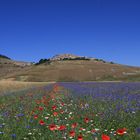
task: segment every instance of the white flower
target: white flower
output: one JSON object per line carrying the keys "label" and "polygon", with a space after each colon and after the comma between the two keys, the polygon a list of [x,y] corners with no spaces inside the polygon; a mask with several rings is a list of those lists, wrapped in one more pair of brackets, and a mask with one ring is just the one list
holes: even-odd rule
{"label": "white flower", "polygon": [[133,114],[137,113],[133,111],[132,114]]}
{"label": "white flower", "polygon": [[99,129],[97,128],[95,128],[95,131],[99,131]]}
{"label": "white flower", "polygon": [[73,102],[73,100],[70,101]]}
{"label": "white flower", "polygon": [[85,105],[85,108],[89,108],[89,104],[87,102]]}
{"label": "white flower", "polygon": [[116,134],[113,135],[116,136]]}
{"label": "white flower", "polygon": [[45,119],[49,119],[49,117],[45,117]]}
{"label": "white flower", "polygon": [[87,131],[86,133],[89,134],[87,133],[91,133],[91,131]]}

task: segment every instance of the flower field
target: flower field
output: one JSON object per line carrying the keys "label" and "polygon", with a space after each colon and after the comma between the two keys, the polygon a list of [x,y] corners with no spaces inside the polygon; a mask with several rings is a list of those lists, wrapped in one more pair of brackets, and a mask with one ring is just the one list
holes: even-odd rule
{"label": "flower field", "polygon": [[76,83],[61,83],[51,84],[43,87],[29,88],[28,89],[12,93],[8,93],[4,95],[0,96],[0,140],[139,140],[140,138],[140,83],[96,83],[92,82],[82,83]]}

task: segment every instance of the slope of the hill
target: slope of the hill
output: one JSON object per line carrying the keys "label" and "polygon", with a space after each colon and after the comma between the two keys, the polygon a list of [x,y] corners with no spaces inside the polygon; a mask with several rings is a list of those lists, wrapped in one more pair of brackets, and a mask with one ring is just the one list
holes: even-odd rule
{"label": "slope of the hill", "polygon": [[5,57],[0,57],[0,80],[4,78],[6,76],[13,74],[15,74],[20,71],[24,71],[30,67],[31,63],[25,62],[16,61],[9,59],[11,58]]}
{"label": "slope of the hill", "polygon": [[106,63],[101,61],[89,60],[69,60],[65,61],[53,61],[49,64],[44,64],[31,66],[31,67],[23,71],[24,70],[8,75],[3,78],[11,78],[15,80],[30,81],[94,81],[99,80],[97,81],[104,80],[110,81],[113,80],[134,80],[135,82],[135,79],[140,80],[140,68],[136,67],[126,66],[123,65]]}

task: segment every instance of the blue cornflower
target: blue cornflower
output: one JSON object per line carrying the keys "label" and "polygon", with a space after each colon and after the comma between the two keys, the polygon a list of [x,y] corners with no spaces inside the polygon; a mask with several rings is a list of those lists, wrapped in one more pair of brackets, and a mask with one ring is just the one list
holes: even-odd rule
{"label": "blue cornflower", "polygon": [[31,128],[29,127],[31,126],[26,126],[27,129]]}
{"label": "blue cornflower", "polygon": [[11,134],[12,138],[16,138],[16,134],[12,134],[12,136]]}
{"label": "blue cornflower", "polygon": [[3,128],[5,125],[4,124],[0,124],[0,128]]}
{"label": "blue cornflower", "polygon": [[23,117],[25,115],[21,113],[16,115],[18,117]]}
{"label": "blue cornflower", "polygon": [[9,116],[9,112],[7,112],[9,111],[5,112],[2,114],[4,117],[8,117]]}
{"label": "blue cornflower", "polygon": [[140,134],[140,127],[136,128],[136,133],[139,134]]}
{"label": "blue cornflower", "polygon": [[30,120],[31,123],[33,123],[33,120]]}

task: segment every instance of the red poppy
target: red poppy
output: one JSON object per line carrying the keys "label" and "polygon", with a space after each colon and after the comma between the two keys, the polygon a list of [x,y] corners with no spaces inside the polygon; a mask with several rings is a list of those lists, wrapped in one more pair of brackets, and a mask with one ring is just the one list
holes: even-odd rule
{"label": "red poppy", "polygon": [[42,111],[43,109],[43,107],[39,107],[39,110]]}
{"label": "red poppy", "polygon": [[56,110],[57,106],[53,105],[55,106],[52,106],[52,110]]}
{"label": "red poppy", "polygon": [[58,126],[60,127],[57,129],[61,131],[66,129],[66,126],[62,125],[60,126]]}
{"label": "red poppy", "polygon": [[73,123],[71,127],[72,128],[76,128],[78,124],[79,123]]}
{"label": "red poppy", "polygon": [[34,115],[34,119],[38,119],[38,115]]}
{"label": "red poppy", "polygon": [[97,131],[94,129],[92,129],[91,132],[94,133]]}
{"label": "red poppy", "polygon": [[64,111],[62,110],[59,111],[61,112],[59,113],[64,114]]}
{"label": "red poppy", "polygon": [[45,100],[46,98],[46,96],[44,96],[41,98]]}
{"label": "red poppy", "polygon": [[83,136],[81,135],[79,135],[78,138],[78,140],[83,140]]}
{"label": "red poppy", "polygon": [[119,129],[116,131],[118,135],[124,135],[126,132],[126,128],[121,128],[123,129]]}
{"label": "red poppy", "polygon": [[49,124],[49,129],[52,131],[56,130],[56,125],[52,124],[50,126]]}
{"label": "red poppy", "polygon": [[39,123],[41,125],[45,125],[45,122],[42,120],[40,120]]}
{"label": "red poppy", "polygon": [[42,102],[39,100],[34,101],[37,103],[35,104],[40,104]]}
{"label": "red poppy", "polygon": [[102,140],[110,140],[110,137],[104,134],[102,134]]}
{"label": "red poppy", "polygon": [[81,128],[78,129],[83,130],[85,129],[81,127]]}
{"label": "red poppy", "polygon": [[89,122],[89,118],[84,118],[84,122],[87,123]]}
{"label": "red poppy", "polygon": [[53,115],[56,116],[58,115],[58,112],[53,112]]}
{"label": "red poppy", "polygon": [[75,130],[74,132],[73,130],[69,132],[70,137],[75,137]]}

